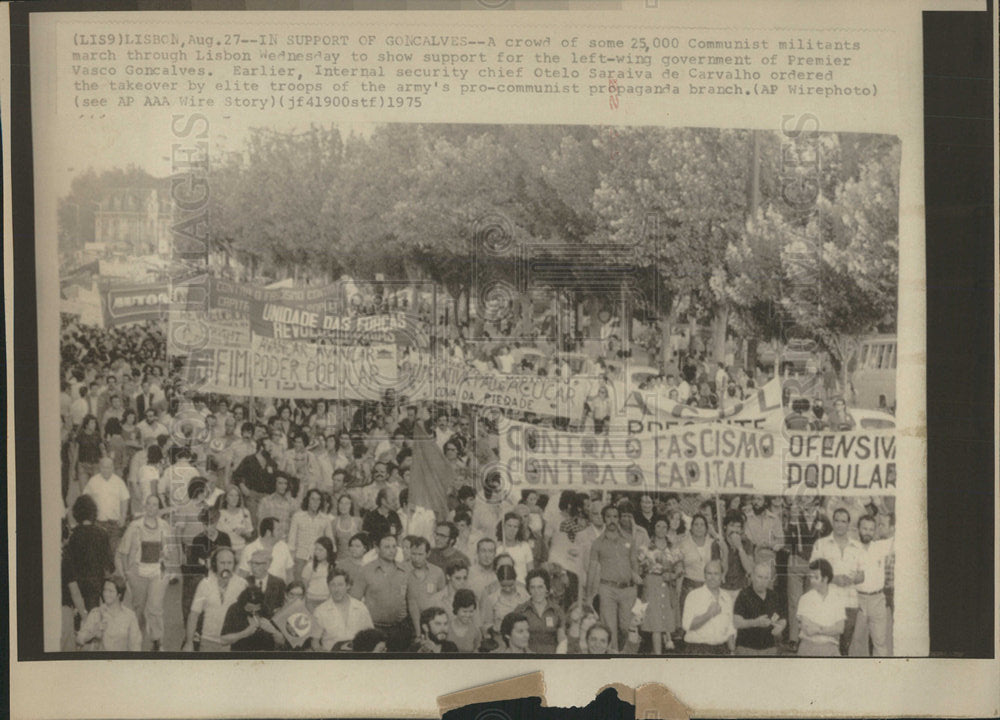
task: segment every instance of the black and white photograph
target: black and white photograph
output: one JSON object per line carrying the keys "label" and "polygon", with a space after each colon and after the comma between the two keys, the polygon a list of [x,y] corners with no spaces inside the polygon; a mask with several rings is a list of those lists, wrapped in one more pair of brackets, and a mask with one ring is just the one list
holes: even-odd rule
{"label": "black and white photograph", "polygon": [[[940,0],[903,0],[857,9],[841,0],[753,4],[649,0],[282,0],[247,0],[242,11],[207,0],[136,9],[55,2],[33,11],[16,2],[6,9],[11,85],[0,85],[5,165],[5,290],[7,326],[11,672],[20,717],[440,717],[495,692],[552,710],[634,704],[636,717],[989,715],[996,705],[995,494],[985,464],[995,386],[984,377],[988,261],[982,233],[962,225],[964,215],[986,216],[982,119],[966,104],[944,105],[946,85],[976,86],[979,71],[957,69],[988,50],[983,36],[959,30],[942,46],[931,27],[977,12],[941,12]],[[987,0],[951,0],[949,6],[974,11]],[[939,128],[957,122],[967,131],[945,138]],[[649,709],[653,694],[675,703]],[[963,169],[944,173],[943,154]]]}
{"label": "black and white photograph", "polygon": [[[252,127],[212,155],[163,177],[136,162],[75,168],[58,203],[62,537],[61,652],[232,652],[461,654],[800,656],[884,657],[893,655],[896,359],[900,142],[893,136],[827,132],[638,127],[388,124],[348,126],[314,124],[301,128]],[[177,134],[202,130],[193,116]]]}

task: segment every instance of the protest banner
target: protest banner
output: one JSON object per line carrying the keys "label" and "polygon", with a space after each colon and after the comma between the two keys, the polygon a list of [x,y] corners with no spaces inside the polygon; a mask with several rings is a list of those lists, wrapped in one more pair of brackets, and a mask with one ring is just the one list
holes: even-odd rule
{"label": "protest banner", "polygon": [[104,281],[101,288],[101,298],[104,326],[110,328],[132,323],[160,320],[166,316],[171,305],[171,289],[168,283],[127,284],[113,285]]}
{"label": "protest banner", "polygon": [[336,283],[313,287],[270,288],[233,282],[212,276],[209,285],[209,308],[214,309],[230,310],[249,317],[251,310],[251,302],[275,302],[293,304],[309,311],[334,313],[345,309],[343,285]]}
{"label": "protest banner", "polygon": [[892,431],[784,434],[716,423],[685,426],[650,435],[609,434],[601,435],[561,432],[524,423],[509,422],[500,431],[500,461],[514,485],[553,488],[705,492],[729,494],[754,494],[777,495],[792,493],[839,495],[895,494],[896,484],[896,443]]}
{"label": "protest banner", "polygon": [[186,365],[188,384],[204,392],[232,395],[295,399],[333,399],[372,400],[380,398],[385,389],[383,385],[391,383],[396,373],[395,346],[350,347],[288,342],[252,335],[250,346],[206,346],[193,350],[188,356]]}
{"label": "protest banner", "polygon": [[399,331],[406,331],[412,326],[412,319],[403,313],[353,316],[327,312],[313,303],[296,303],[271,300],[250,300],[249,305],[249,320],[253,332],[263,337],[291,340],[332,339],[347,343],[385,343],[396,342]]}
{"label": "protest banner", "polygon": [[[719,409],[705,409],[682,404],[668,396],[669,389],[664,387],[634,391],[626,398],[624,426],[629,434],[653,433],[679,426],[697,423],[712,422],[751,428],[779,431],[783,427],[784,411],[782,405],[782,383],[780,379],[774,378],[747,398],[739,401],[732,400]],[[612,421],[612,431],[622,430],[622,423]]]}

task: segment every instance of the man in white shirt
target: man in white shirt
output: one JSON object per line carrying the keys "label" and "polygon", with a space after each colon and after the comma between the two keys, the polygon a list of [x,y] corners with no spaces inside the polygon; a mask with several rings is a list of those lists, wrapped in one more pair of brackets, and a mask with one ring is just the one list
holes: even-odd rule
{"label": "man in white shirt", "polygon": [[876,533],[876,521],[874,517],[867,515],[860,518],[858,525],[859,540],[862,549],[861,560],[864,577],[856,588],[859,607],[853,637],[849,651],[852,657],[869,657],[869,637],[872,645],[873,655],[878,658],[888,656],[888,613],[885,594],[885,560],[894,550],[893,538],[874,540]]}
{"label": "man in white shirt", "polygon": [[155,441],[160,435],[170,435],[169,431],[167,427],[157,419],[157,414],[154,408],[146,408],[144,419],[137,425],[140,435],[141,440],[144,445],[148,445]]}
{"label": "man in white shirt", "polygon": [[830,561],[821,558],[810,562],[809,571],[811,589],[801,597],[796,611],[800,628],[799,635],[798,656],[834,657],[839,655],[840,638],[843,634],[846,617],[842,599],[831,582],[834,577],[834,571]]}
{"label": "man in white shirt", "polygon": [[351,641],[359,631],[374,628],[369,610],[363,601],[349,595],[350,579],[348,573],[341,569],[334,569],[331,574],[329,582],[330,597],[318,606],[313,613],[315,621],[313,625],[314,650],[331,652],[336,644]]}
{"label": "man in white shirt", "polygon": [[682,624],[685,633],[684,638],[686,653],[700,655],[723,655],[733,648],[736,632],[733,622],[733,596],[721,590],[723,569],[720,560],[710,560],[704,567],[705,584],[693,590],[687,595],[684,605]]}
{"label": "man in white shirt", "polygon": [[481,606],[483,601],[488,594],[499,587],[494,566],[494,560],[496,556],[496,542],[493,538],[485,537],[479,540],[476,545],[475,560],[470,567],[467,585],[476,595],[477,603]]}
{"label": "man in white shirt", "polygon": [[204,615],[200,637],[200,652],[221,652],[227,648],[221,641],[221,633],[226,614],[230,606],[234,604],[243,590],[247,587],[247,582],[241,577],[234,574],[235,564],[235,555],[230,547],[218,547],[210,558],[210,573],[198,584],[192,604],[186,630],[186,640],[181,650],[193,652],[199,619]]}
{"label": "man in white shirt", "polygon": [[114,473],[113,462],[107,455],[99,461],[99,473],[90,478],[82,493],[92,496],[98,508],[97,524],[108,534],[112,557],[117,551],[117,547],[122,536],[125,522],[127,518],[130,496],[127,486],[121,478]]}
{"label": "man in white shirt", "polygon": [[845,508],[838,508],[833,514],[832,520],[833,530],[832,534],[817,540],[813,549],[811,560],[826,559],[833,569],[833,579],[829,589],[841,601],[845,609],[844,629],[839,646],[841,655],[846,657],[853,635],[858,609],[857,585],[864,581],[864,573],[862,569],[862,549],[859,542],[849,537],[850,514]]}
{"label": "man in white shirt", "polygon": [[74,426],[79,427],[86,416],[92,414],[91,405],[88,396],[88,386],[80,385],[77,394],[70,407],[70,414]]}

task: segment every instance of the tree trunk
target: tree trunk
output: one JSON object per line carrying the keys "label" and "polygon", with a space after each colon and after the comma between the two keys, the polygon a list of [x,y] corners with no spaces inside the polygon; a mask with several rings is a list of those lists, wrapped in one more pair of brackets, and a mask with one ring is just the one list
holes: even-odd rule
{"label": "tree trunk", "polygon": [[661,330],[661,364],[665,371],[669,373],[671,368],[676,365],[676,359],[672,357],[671,350],[671,340],[673,331],[673,327],[676,322],[680,303],[675,300],[671,305],[670,309],[663,319]]}
{"label": "tree trunk", "polygon": [[729,310],[728,306],[724,305],[718,309],[712,322],[712,353],[714,362],[724,362],[726,353],[726,344],[729,314]]}

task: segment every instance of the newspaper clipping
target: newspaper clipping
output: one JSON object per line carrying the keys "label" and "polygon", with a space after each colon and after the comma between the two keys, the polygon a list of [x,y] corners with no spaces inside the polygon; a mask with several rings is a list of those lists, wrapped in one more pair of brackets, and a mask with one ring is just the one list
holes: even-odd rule
{"label": "newspaper clipping", "polygon": [[[920,12],[888,4],[853,28],[837,5],[769,4],[769,14],[649,1],[601,11],[362,13],[49,13],[31,18],[32,92],[39,326],[43,538],[37,565],[17,572],[43,576],[44,652],[75,657],[93,677],[156,658],[157,686],[204,658],[212,674],[251,672],[240,653],[266,662],[218,712],[376,714],[433,708],[433,695],[533,667],[560,682],[629,678],[663,681],[666,659],[685,698],[698,707],[807,711],[799,689],[771,701],[722,697],[703,671],[751,684],[765,669],[751,657],[779,657],[792,674],[842,656],[821,687],[878,681],[887,666],[857,659],[928,654],[924,441],[923,248],[919,78],[903,71],[919,52]],[[331,711],[326,695],[275,705],[273,679],[290,677],[295,696],[317,669],[351,697]],[[373,652],[401,684],[434,686],[424,697],[379,697],[366,655]],[[157,714],[189,713],[174,687]],[[571,661],[594,653],[611,659],[602,665]],[[517,668],[497,662],[506,654],[524,655]]]}

